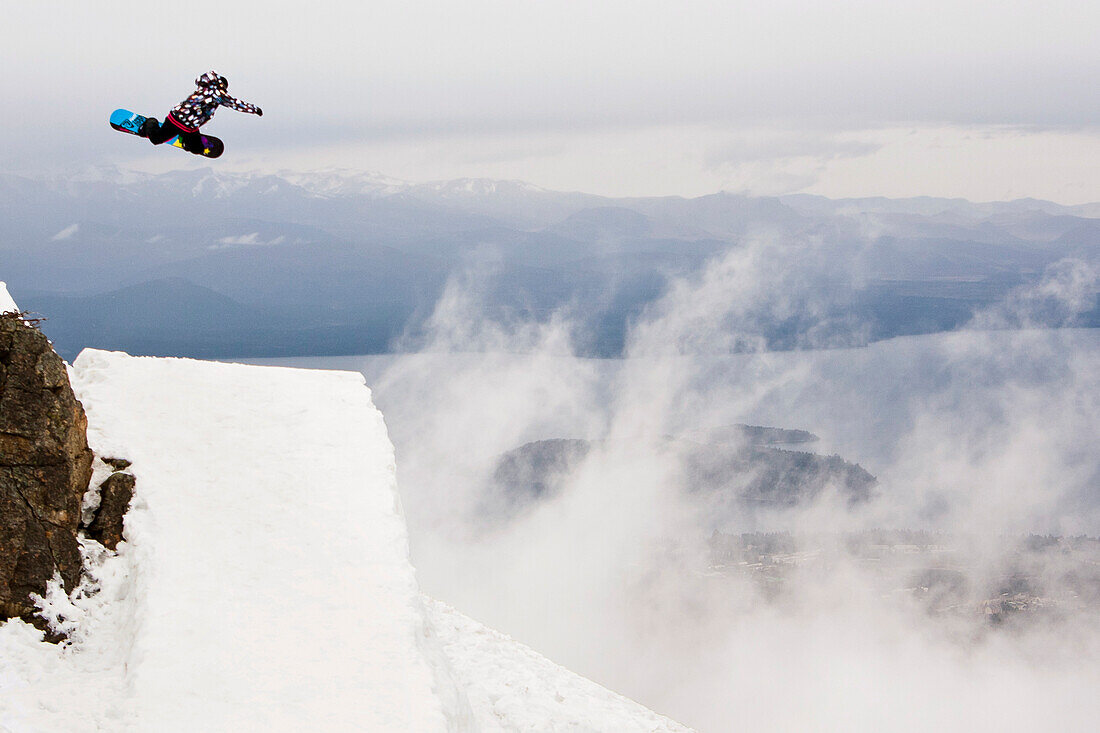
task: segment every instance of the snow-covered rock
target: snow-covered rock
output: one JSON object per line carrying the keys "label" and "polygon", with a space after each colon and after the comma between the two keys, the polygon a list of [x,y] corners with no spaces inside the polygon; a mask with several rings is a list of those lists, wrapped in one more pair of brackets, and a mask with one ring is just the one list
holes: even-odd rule
{"label": "snow-covered rock", "polygon": [[68,597],[58,586],[42,600],[43,612],[71,634],[72,643],[61,648],[39,642],[41,634],[20,620],[0,626],[0,731],[339,731],[684,730],[669,721],[568,671],[418,593],[396,487],[393,446],[361,375],[156,358],[86,350],[72,366],[73,385],[89,416],[89,443],[100,456],[125,456],[137,487],[117,553],[88,540],[85,544],[86,580]]}

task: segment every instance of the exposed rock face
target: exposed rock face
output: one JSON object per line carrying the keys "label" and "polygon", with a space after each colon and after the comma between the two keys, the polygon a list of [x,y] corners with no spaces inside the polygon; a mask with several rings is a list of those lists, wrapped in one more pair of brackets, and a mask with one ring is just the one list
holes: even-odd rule
{"label": "exposed rock face", "polygon": [[34,615],[35,607],[28,594],[45,592],[47,581],[59,572],[67,589],[72,590],[79,581],[82,565],[77,539],[82,497],[90,481],[93,456],[86,441],[87,419],[70,386],[64,363],[38,329],[11,315],[0,315],[0,620],[17,616],[42,627],[44,622]]}
{"label": "exposed rock face", "polygon": [[[111,550],[116,550],[118,543],[122,541],[124,517],[134,493],[135,477],[131,474],[116,470],[99,486],[100,502],[93,521],[86,528],[87,536],[98,541]],[[109,463],[119,459],[107,459]]]}

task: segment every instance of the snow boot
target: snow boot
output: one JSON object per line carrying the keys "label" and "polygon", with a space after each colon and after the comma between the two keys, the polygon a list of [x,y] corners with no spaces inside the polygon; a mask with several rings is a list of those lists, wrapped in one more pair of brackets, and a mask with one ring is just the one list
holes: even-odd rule
{"label": "snow boot", "polygon": [[160,128],[159,122],[154,118],[146,118],[139,129],[138,134],[142,137],[148,138],[150,134]]}

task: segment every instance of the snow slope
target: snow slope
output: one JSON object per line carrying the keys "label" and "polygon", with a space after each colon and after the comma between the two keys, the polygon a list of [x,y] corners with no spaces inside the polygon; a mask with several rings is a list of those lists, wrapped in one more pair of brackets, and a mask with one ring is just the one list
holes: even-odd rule
{"label": "snow slope", "polygon": [[88,540],[85,544],[88,581],[70,598],[56,588],[42,606],[71,631],[73,643],[62,647],[42,643],[38,631],[18,620],[0,626],[0,733],[71,731],[366,731],[685,730],[638,705],[569,672],[505,637],[420,596],[408,555],[406,531],[396,492],[394,454],[382,419],[360,374],[140,357],[88,349],[72,365],[72,383],[89,416],[89,442],[99,456],[128,458],[138,484],[117,555]]}
{"label": "snow slope", "polygon": [[134,577],[127,591],[133,608],[132,636],[124,663],[133,730],[445,730],[446,724],[430,667],[421,650],[423,618],[396,495],[393,452],[382,418],[358,374],[260,368],[172,359],[135,358],[116,353],[84,351],[74,364],[74,386],[89,415],[89,441],[99,456],[122,456],[132,461],[140,500],[127,516],[126,535]]}
{"label": "snow slope", "polygon": [[683,733],[689,729],[558,665],[508,637],[465,616],[443,603],[425,599],[429,618],[472,709],[480,730],[488,733],[534,731],[601,731],[667,733]]}

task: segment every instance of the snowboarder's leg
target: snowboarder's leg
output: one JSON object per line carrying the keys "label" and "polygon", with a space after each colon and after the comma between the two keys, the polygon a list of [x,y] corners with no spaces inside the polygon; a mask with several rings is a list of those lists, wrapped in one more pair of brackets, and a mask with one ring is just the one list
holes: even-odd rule
{"label": "snowboarder's leg", "polygon": [[163,123],[157,124],[157,120],[150,118],[142,127],[142,131],[149,140],[155,145],[159,145],[176,136],[180,131],[176,126],[171,124],[169,119],[166,117]]}
{"label": "snowboarder's leg", "polygon": [[205,148],[201,135],[198,131],[192,132],[187,132],[179,131],[180,141],[184,150],[196,154],[202,154]]}
{"label": "snowboarder's leg", "polygon": [[149,138],[154,131],[159,130],[160,124],[156,119],[151,117],[145,119],[138,131],[139,136]]}
{"label": "snowboarder's leg", "polygon": [[170,113],[158,127],[154,119],[147,130],[145,125],[142,126],[142,132],[147,132],[148,139],[155,145],[161,144],[179,135],[182,147],[189,152],[201,154],[205,148],[201,135],[197,129],[190,129],[178,123]]}

